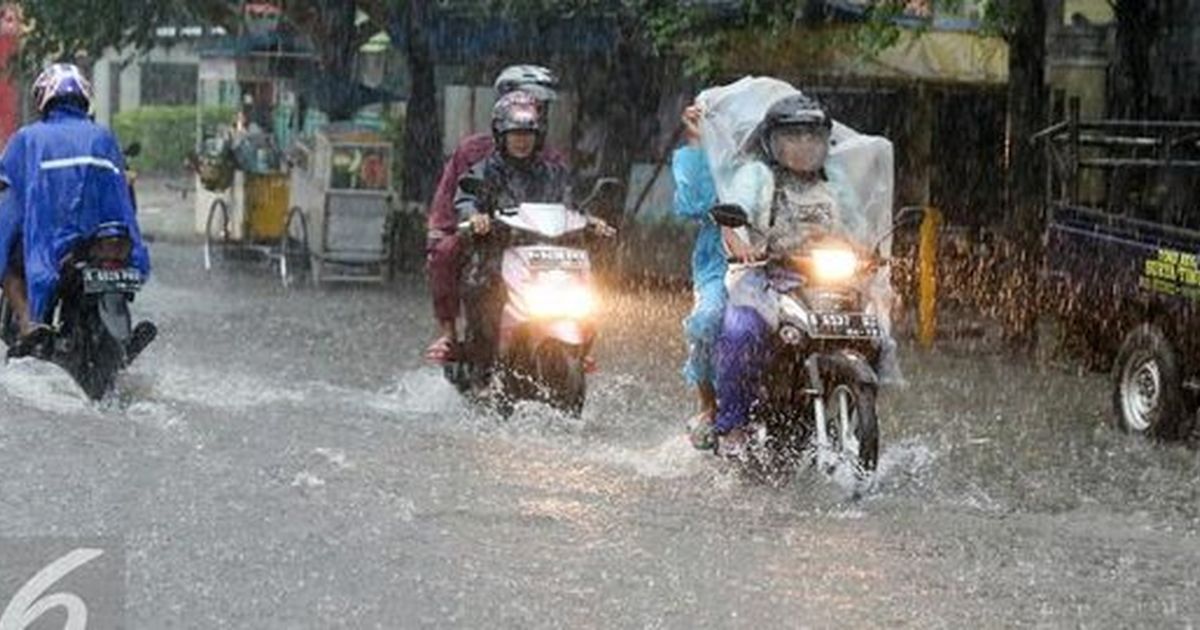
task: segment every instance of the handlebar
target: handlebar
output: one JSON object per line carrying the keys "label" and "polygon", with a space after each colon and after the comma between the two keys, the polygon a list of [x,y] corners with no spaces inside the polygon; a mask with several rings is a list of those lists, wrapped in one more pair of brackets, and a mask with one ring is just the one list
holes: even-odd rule
{"label": "handlebar", "polygon": [[[727,265],[734,265],[742,267],[752,267],[763,266],[775,263],[795,263],[799,261],[811,261],[812,257],[806,254],[792,255],[776,254],[768,254],[764,253],[746,260],[733,256],[726,256]],[[892,261],[891,257],[876,256],[859,257],[859,268],[867,271],[891,265]]]}
{"label": "handlebar", "polygon": [[[588,230],[600,236],[607,238],[615,238],[617,234],[616,229],[601,221],[600,223],[594,223],[590,222],[584,229]],[[457,235],[462,236],[470,235],[474,232],[472,222],[468,219],[458,223],[455,231]],[[516,214],[514,213],[504,213],[507,214]]]}

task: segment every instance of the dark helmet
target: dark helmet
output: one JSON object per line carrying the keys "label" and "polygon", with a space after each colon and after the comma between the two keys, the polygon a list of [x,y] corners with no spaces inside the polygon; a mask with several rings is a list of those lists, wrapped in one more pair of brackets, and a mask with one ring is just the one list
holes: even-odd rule
{"label": "dark helmet", "polygon": [[544,136],[544,128],[540,108],[539,100],[533,95],[523,91],[513,91],[501,97],[494,105],[491,122],[493,135],[497,148],[503,151],[503,136],[508,132],[520,130],[532,131],[537,135],[539,148]]}
{"label": "dark helmet", "polygon": [[774,161],[771,141],[774,133],[783,129],[809,130],[818,134],[828,135],[832,129],[832,120],[818,101],[814,98],[799,93],[779,99],[769,107],[762,120],[747,140],[744,146],[745,150],[759,149],[768,160]]}

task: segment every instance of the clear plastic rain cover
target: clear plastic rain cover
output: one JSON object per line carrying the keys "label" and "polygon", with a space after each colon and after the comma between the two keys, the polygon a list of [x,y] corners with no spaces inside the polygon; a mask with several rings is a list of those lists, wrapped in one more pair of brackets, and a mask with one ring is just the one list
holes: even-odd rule
{"label": "clear plastic rain cover", "polygon": [[[872,246],[891,230],[894,180],[892,143],[885,138],[862,134],[835,120],[831,141],[831,148],[826,164],[831,186],[850,189],[837,190],[847,234],[866,247]],[[744,77],[736,82],[702,91],[696,100],[704,112],[701,124],[702,144],[711,167],[719,199],[724,202],[740,202],[732,187],[737,168],[756,158],[743,151],[743,145],[771,105],[781,98],[801,92],[788,83],[768,77]],[[890,242],[885,244],[883,253],[890,254]]]}
{"label": "clear plastic rain cover", "polygon": [[[721,202],[742,204],[754,217],[764,204],[770,203],[773,186],[768,169],[752,163],[758,158],[746,150],[745,143],[772,104],[781,98],[801,92],[788,83],[768,77],[745,77],[733,83],[705,90],[695,100],[704,112],[701,123],[702,142],[712,173],[718,197]],[[841,217],[845,234],[867,249],[878,244],[884,256],[890,256],[891,238],[879,243],[891,230],[893,213],[894,163],[892,143],[885,138],[863,134],[835,120],[826,165],[829,182],[842,208]],[[890,311],[895,298],[887,266],[883,266],[869,282],[869,310],[878,316],[886,335],[885,344],[892,344]],[[740,282],[732,268],[727,284],[730,288],[730,304],[754,305],[773,326],[776,310],[762,301],[771,297],[746,290],[755,284]],[[903,380],[893,353],[886,353],[881,369],[886,379]],[[741,190],[749,180],[758,184],[758,191]],[[764,177],[741,177],[749,171],[756,171]]]}

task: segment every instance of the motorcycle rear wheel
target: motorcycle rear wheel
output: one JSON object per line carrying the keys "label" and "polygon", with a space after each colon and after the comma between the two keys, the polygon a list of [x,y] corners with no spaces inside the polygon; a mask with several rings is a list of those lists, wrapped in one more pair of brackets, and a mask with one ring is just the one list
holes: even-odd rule
{"label": "motorcycle rear wheel", "polygon": [[95,311],[87,311],[70,332],[76,351],[72,366],[64,366],[91,400],[100,400],[114,388],[117,374],[124,366],[124,353],[119,343],[106,330]]}
{"label": "motorcycle rear wheel", "polygon": [[98,346],[89,348],[86,355],[82,357],[78,372],[75,376],[77,382],[91,400],[100,400],[114,388],[117,375],[122,366],[120,350],[115,341],[109,336],[102,334]]}

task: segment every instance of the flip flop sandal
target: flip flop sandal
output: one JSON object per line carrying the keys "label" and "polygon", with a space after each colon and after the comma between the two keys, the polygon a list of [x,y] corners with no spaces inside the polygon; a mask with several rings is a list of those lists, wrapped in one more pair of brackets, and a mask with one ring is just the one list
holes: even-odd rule
{"label": "flip flop sandal", "polygon": [[424,355],[425,359],[431,362],[438,363],[447,363],[454,360],[453,343],[449,337],[443,336],[437,339],[425,350]]}
{"label": "flip flop sandal", "polygon": [[714,436],[716,444],[714,449],[716,454],[721,457],[732,459],[742,459],[749,453],[750,447],[750,436],[742,431],[735,432],[731,432],[721,436]]}
{"label": "flip flop sandal", "polygon": [[699,450],[708,451],[712,451],[716,449],[718,444],[713,421],[711,414],[700,412],[694,416],[688,421],[687,426],[688,438],[693,447]]}

